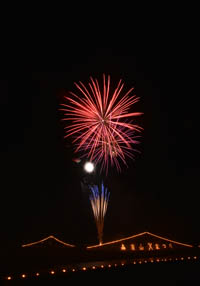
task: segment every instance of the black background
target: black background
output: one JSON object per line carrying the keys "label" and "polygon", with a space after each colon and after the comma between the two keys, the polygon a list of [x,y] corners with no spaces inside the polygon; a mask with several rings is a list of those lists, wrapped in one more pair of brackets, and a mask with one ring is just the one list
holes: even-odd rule
{"label": "black background", "polygon": [[23,64],[16,55],[17,61],[11,60],[7,72],[3,73],[0,84],[1,124],[1,179],[0,183],[1,195],[1,204],[0,213],[2,245],[15,246],[37,240],[52,234],[69,243],[78,244],[91,244],[97,242],[96,228],[88,199],[82,191],[80,182],[83,175],[82,165],[73,162],[73,154],[70,140],[64,140],[64,131],[61,112],[58,110],[64,94],[67,90],[75,90],[73,83],[80,80],[87,84],[90,76],[96,77],[101,83],[102,73],[109,74],[114,87],[121,77],[128,89],[134,86],[136,95],[140,97],[140,101],[132,108],[145,113],[136,121],[144,128],[139,149],[142,154],[136,154],[136,161],[128,161],[129,169],[122,167],[122,172],[118,173],[113,168],[105,180],[111,194],[105,221],[104,236],[105,241],[135,234],[139,232],[148,231],[183,242],[196,244],[200,243],[199,218],[199,142],[198,70],[198,55],[195,35],[183,29],[168,27],[156,33],[149,31],[136,40],[132,34],[122,39],[119,34],[115,42],[109,43],[104,39],[89,42],[85,39],[66,41],[64,48],[60,42],[58,47],[62,47],[62,54],[58,51],[50,53],[48,49],[37,48],[38,57],[34,51],[23,58]]}

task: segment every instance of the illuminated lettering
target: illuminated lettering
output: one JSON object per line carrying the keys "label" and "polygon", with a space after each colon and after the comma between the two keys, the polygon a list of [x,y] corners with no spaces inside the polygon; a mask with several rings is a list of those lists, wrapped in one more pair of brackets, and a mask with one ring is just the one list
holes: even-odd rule
{"label": "illuminated lettering", "polygon": [[126,250],[126,248],[124,244],[121,244],[121,250],[124,250],[122,251]]}
{"label": "illuminated lettering", "polygon": [[139,250],[144,250],[144,246],[140,243],[139,248]]}
{"label": "illuminated lettering", "polygon": [[166,244],[162,244],[163,248],[167,248]]}
{"label": "illuminated lettering", "polygon": [[158,243],[156,243],[155,246],[156,250],[159,250],[160,248]]}
{"label": "illuminated lettering", "polygon": [[172,248],[173,248],[172,243],[169,243],[169,247]]}
{"label": "illuminated lettering", "polygon": [[150,242],[146,244],[148,244],[148,250],[150,250],[148,251],[153,250],[152,242],[151,244]]}
{"label": "illuminated lettering", "polygon": [[135,244],[131,244],[130,246],[132,251],[135,251]]}

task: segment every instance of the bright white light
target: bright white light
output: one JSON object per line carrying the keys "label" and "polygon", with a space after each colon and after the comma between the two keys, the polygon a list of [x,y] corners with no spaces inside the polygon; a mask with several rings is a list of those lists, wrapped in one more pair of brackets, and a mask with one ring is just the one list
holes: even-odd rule
{"label": "bright white light", "polygon": [[94,168],[94,164],[90,162],[86,162],[84,166],[85,171],[89,173],[93,172]]}

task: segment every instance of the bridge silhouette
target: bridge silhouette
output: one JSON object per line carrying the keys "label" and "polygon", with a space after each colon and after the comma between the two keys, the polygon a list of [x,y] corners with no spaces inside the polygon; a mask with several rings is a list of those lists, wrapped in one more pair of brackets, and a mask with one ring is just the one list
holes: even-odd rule
{"label": "bridge silhouette", "polygon": [[186,262],[191,264],[200,261],[200,247],[177,241],[146,231],[141,233],[119,239],[98,244],[90,245],[84,247],[62,241],[53,235],[48,236],[36,241],[29,242],[21,245],[14,253],[10,252],[7,259],[3,258],[4,263],[1,268],[2,274],[2,279],[24,279],[28,277],[36,277],[48,275],[52,276],[75,272],[98,269],[109,269],[113,267],[118,267],[132,265]]}

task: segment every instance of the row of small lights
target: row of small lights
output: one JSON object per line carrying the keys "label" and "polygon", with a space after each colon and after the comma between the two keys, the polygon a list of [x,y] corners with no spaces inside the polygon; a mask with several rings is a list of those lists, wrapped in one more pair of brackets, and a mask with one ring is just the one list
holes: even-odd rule
{"label": "row of small lights", "polygon": [[[83,268],[79,269],[72,268],[71,271],[74,272],[78,270],[82,270],[85,271],[91,268],[81,267]],[[92,269],[103,268],[106,266],[102,265],[100,267],[96,266],[92,266]],[[56,274],[57,273],[53,270],[52,270],[48,273],[52,275]],[[19,277],[23,278],[27,278],[27,275],[25,274],[23,274]],[[5,278],[8,280],[12,280],[12,278],[13,277],[9,276]],[[62,269],[62,270],[63,273],[70,272],[66,270],[67,269]],[[36,276],[40,276],[40,273],[38,272],[34,275]],[[113,265],[109,264],[108,267],[110,267]],[[117,264],[114,264],[114,266],[117,266]],[[124,265],[124,263],[120,264],[123,265]]]}
{"label": "row of small lights", "polygon": [[[179,258],[181,257],[173,259],[171,258],[158,259],[160,258],[155,259],[145,260],[134,261],[131,263],[135,264],[139,263],[139,264],[151,262],[151,263],[155,262],[159,262],[174,261],[182,260],[182,262],[185,258],[183,257]],[[125,264],[126,263],[116,264],[116,263],[113,265],[109,264],[107,265],[103,265],[103,263],[100,267],[96,266],[92,266],[91,268],[81,267],[83,268],[79,269],[72,268],[71,271],[74,272],[78,270],[82,270],[84,271],[92,269],[94,270],[99,268],[103,268],[107,266],[110,268],[113,266],[124,266]],[[193,256],[193,257],[188,256],[186,259],[190,260],[191,259],[193,258],[195,261],[197,258],[197,256]],[[51,275],[55,275],[57,273],[53,270],[52,270],[48,273]],[[22,274],[20,277],[24,279],[25,278],[27,278],[27,276],[26,274]],[[12,280],[12,277],[7,275],[6,280]],[[68,272],[65,268],[61,270],[64,273]],[[40,276],[40,274],[38,271],[35,275],[36,277]]]}
{"label": "row of small lights", "polygon": [[191,259],[193,258],[195,261],[197,258],[197,256],[192,257],[188,256],[187,258],[181,257],[182,258],[178,257],[180,258],[175,258],[171,259],[173,258],[167,258],[169,259],[165,258],[159,259],[160,258],[155,259],[145,260],[141,260],[137,262],[138,261],[134,261],[133,264],[135,264],[139,263],[139,264],[151,262],[151,263],[156,262],[160,262],[175,261],[180,261],[180,260],[182,261],[186,259],[190,260]]}

